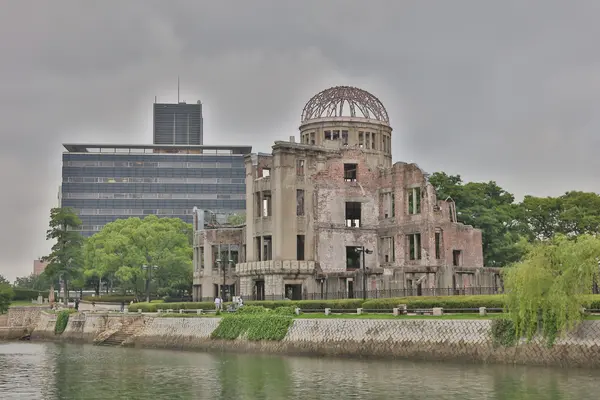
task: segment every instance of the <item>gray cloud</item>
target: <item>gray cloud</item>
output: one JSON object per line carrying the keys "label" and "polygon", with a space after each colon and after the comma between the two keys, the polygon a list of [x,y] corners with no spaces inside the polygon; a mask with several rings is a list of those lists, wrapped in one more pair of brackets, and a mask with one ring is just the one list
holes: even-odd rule
{"label": "gray cloud", "polygon": [[44,239],[50,207],[54,206],[60,181],[62,142],[151,142],[151,105],[155,95],[165,101],[175,101],[177,74],[182,78],[182,100],[202,100],[205,106],[205,140],[209,143],[248,143],[258,151],[268,151],[272,141],[295,134],[304,102],[323,88],[341,84],[355,85],[375,93],[387,106],[395,131],[393,146],[396,160],[414,161],[429,171],[443,170],[462,174],[466,180],[494,180],[516,194],[556,195],[571,189],[599,191],[595,173],[600,167],[596,151],[599,145],[600,59],[595,40],[600,35],[600,3],[580,0],[574,5],[559,1],[469,1],[407,2],[398,0],[362,2],[343,0],[291,2],[278,0],[245,2],[223,1],[53,1],[5,0],[0,7],[0,138],[0,168],[3,183],[0,273],[11,278],[30,273],[33,258],[46,254],[50,246]]}

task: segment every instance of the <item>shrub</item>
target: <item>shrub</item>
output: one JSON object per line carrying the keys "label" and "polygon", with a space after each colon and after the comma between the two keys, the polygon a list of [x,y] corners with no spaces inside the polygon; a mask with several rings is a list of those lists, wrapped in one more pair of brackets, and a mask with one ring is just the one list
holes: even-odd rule
{"label": "shrub", "polygon": [[493,344],[496,346],[501,346],[508,347],[513,346],[516,342],[517,338],[515,326],[512,320],[507,318],[498,318],[492,320],[491,332]]}
{"label": "shrub", "polygon": [[263,314],[269,312],[270,310],[262,306],[258,306],[248,305],[237,309],[236,313],[246,315]]}
{"label": "shrub", "polygon": [[0,314],[2,314],[7,311],[9,306],[10,306],[12,298],[14,297],[14,291],[12,287],[8,284],[0,284]]}
{"label": "shrub", "polygon": [[67,324],[68,324],[69,316],[72,313],[68,310],[63,310],[58,313],[55,325],[55,334],[62,334],[66,328]]}
{"label": "shrub", "polygon": [[273,315],[259,315],[230,315],[222,318],[218,326],[212,333],[211,338],[215,339],[234,340],[242,336],[246,335],[247,339],[253,341],[267,340],[272,341],[278,341],[283,339],[292,323],[293,319],[287,316]]}
{"label": "shrub", "polygon": [[440,307],[446,309],[477,308],[481,307],[492,308],[504,308],[504,295],[481,295],[479,296],[442,296],[432,297],[420,296],[399,298],[381,299],[374,299],[365,301],[362,306],[365,310],[376,309],[391,309],[395,308],[400,304],[406,304],[408,309]]}
{"label": "shrub", "polygon": [[131,295],[102,295],[100,296],[83,296],[83,300],[88,302],[103,303],[119,303],[123,302],[128,303],[135,300],[135,297]]}
{"label": "shrub", "polygon": [[295,315],[295,311],[296,307],[291,307],[287,306],[289,307],[278,307],[273,310],[274,314],[281,315],[286,315],[291,316]]}

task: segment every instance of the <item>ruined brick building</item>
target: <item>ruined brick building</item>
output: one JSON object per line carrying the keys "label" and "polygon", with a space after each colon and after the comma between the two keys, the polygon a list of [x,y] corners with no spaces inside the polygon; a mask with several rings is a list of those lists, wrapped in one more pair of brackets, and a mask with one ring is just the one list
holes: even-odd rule
{"label": "ruined brick building", "polygon": [[386,109],[376,97],[360,89],[349,87],[334,87],[317,94],[304,107],[300,127],[300,141],[276,141],[270,154],[246,155],[246,225],[210,228],[199,222],[204,217],[197,212],[194,249],[194,295],[196,299],[212,297],[225,288],[227,293],[260,299],[294,298],[360,297],[365,287],[369,295],[387,296],[449,294],[459,291],[493,292],[501,286],[498,269],[483,267],[482,240],[481,231],[457,222],[455,206],[451,199],[438,199],[424,172],[417,165],[400,162],[392,164],[391,127]]}

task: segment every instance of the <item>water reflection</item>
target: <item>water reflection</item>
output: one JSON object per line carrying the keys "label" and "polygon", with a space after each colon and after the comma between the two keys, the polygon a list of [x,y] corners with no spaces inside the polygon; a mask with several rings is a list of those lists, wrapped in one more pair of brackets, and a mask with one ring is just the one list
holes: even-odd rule
{"label": "water reflection", "polygon": [[453,399],[536,400],[597,399],[594,389],[600,371],[472,365],[397,361],[371,361],[336,359],[279,357],[254,355],[196,353],[114,348],[46,343],[0,343],[0,399],[107,399],[116,398],[139,399],[220,399],[224,400],[339,399]]}

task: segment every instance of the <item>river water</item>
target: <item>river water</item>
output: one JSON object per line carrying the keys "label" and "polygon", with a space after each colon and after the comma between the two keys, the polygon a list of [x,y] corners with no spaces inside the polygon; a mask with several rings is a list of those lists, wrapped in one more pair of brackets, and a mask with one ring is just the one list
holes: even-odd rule
{"label": "river water", "polygon": [[367,400],[400,399],[506,400],[533,399],[554,400],[571,399],[584,400],[600,398],[600,371],[591,370],[457,364],[398,361],[374,361],[339,359],[283,357],[255,355],[203,353],[104,347],[70,344],[11,342],[0,344],[0,400],[48,399],[151,399],[272,400],[311,399],[330,400],[363,399]]}

